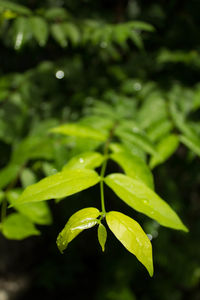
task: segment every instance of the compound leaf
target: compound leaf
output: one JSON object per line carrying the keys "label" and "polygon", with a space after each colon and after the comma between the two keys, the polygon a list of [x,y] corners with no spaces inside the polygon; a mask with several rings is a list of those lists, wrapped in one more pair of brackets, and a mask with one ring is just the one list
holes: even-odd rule
{"label": "compound leaf", "polygon": [[141,227],[136,221],[129,217],[119,212],[113,211],[106,214],[106,220],[108,225],[110,229],[121,243],[123,244],[126,249],[136,256],[139,261],[145,266],[151,276],[153,276],[153,267],[152,248],[151,243],[149,239]]}
{"label": "compound leaf", "polygon": [[102,163],[104,159],[102,155],[100,153],[96,152],[86,152],[73,157],[63,168],[63,170],[82,169],[86,168],[89,169],[93,169],[99,167]]}
{"label": "compound leaf", "polygon": [[102,249],[103,253],[105,250],[105,245],[107,238],[107,232],[105,226],[103,224],[99,224],[98,229],[98,240]]}

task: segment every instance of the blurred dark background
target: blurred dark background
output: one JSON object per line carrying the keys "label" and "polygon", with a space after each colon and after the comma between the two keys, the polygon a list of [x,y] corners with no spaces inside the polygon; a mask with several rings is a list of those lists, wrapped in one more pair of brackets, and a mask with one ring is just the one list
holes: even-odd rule
{"label": "blurred dark background", "polygon": [[[49,26],[67,21],[75,26],[66,38],[58,33],[51,33],[41,47],[30,33],[30,28],[17,24],[16,20],[22,17],[26,18],[26,14],[7,8],[0,8],[0,148],[1,157],[0,167],[4,168],[8,163],[13,149],[18,142],[25,138],[37,127],[40,132],[60,122],[75,121],[87,113],[87,109],[98,100],[115,104],[118,95],[124,100],[126,96],[133,104],[133,120],[137,117],[137,113],[151,90],[151,84],[168,99],[170,90],[175,93],[180,106],[190,121],[195,122],[200,133],[200,94],[199,90],[200,66],[200,20],[199,16],[200,4],[199,0],[162,0],[158,1],[136,0],[97,1],[87,0],[77,1],[53,0],[22,0],[13,2],[23,5],[48,21]],[[43,235],[36,237],[31,237],[21,241],[8,240],[1,235],[0,240],[0,300],[24,299],[53,299],[136,300],[200,300],[200,183],[199,158],[181,145],[172,157],[153,171],[157,193],[172,205],[191,232],[187,234],[161,227],[156,223],[129,208],[124,204],[107,188],[105,198],[108,209],[120,210],[139,221],[147,233],[151,233],[154,257],[155,274],[151,279],[142,265],[109,233],[105,253],[102,253],[97,240],[96,228],[84,232],[70,244],[67,251],[61,256],[55,242],[58,234],[71,215],[79,209],[89,206],[99,206],[99,186],[94,187],[57,204],[51,201],[50,205],[53,216],[53,224],[49,226],[38,226]],[[53,159],[46,159],[51,165],[44,165],[44,159],[30,159],[26,165],[36,173],[38,179],[48,174],[45,168],[55,166],[58,170],[74,152],[68,151],[62,145],[56,144]],[[114,27],[136,20],[146,22],[154,27],[155,31],[138,29],[136,33],[138,37],[132,37],[129,30],[122,28],[109,36],[108,23]],[[61,8],[59,12],[47,13],[53,8]],[[117,166],[109,163],[109,170],[116,170]],[[16,183],[17,188],[21,184],[19,178]],[[88,29],[86,20],[91,22]],[[23,37],[20,42],[20,31]],[[195,109],[190,109],[194,103]]]}

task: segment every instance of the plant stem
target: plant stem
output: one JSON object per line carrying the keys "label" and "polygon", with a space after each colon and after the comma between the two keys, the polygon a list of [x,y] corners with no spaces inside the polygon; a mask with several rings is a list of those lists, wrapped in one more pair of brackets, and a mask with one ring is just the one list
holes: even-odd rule
{"label": "plant stem", "polygon": [[117,123],[116,122],[110,131],[110,133],[108,139],[106,141],[104,148],[104,162],[103,162],[100,174],[101,179],[100,184],[101,203],[102,213],[104,214],[106,214],[105,206],[104,191],[104,178],[107,165],[108,157],[109,145],[113,136],[115,128],[117,125]]}
{"label": "plant stem", "polygon": [[7,201],[5,197],[2,202],[1,211],[1,222],[3,223],[4,220],[6,216],[7,205]]}

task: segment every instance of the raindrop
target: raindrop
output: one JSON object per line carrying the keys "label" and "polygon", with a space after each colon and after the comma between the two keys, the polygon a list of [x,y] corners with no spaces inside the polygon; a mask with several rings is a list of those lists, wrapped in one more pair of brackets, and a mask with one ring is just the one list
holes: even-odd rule
{"label": "raindrop", "polygon": [[108,45],[107,42],[104,41],[100,43],[100,47],[104,49],[107,48]]}
{"label": "raindrop", "polygon": [[80,158],[79,161],[80,163],[84,163],[84,159],[82,158]]}
{"label": "raindrop", "polygon": [[140,91],[142,87],[142,85],[138,82],[136,82],[136,84],[135,82],[133,86],[136,91]]}
{"label": "raindrop", "polygon": [[147,234],[147,238],[148,237],[150,241],[154,238],[153,237],[151,234]]}
{"label": "raindrop", "polygon": [[58,70],[55,75],[57,79],[61,79],[64,78],[65,75],[64,71],[60,70]]}

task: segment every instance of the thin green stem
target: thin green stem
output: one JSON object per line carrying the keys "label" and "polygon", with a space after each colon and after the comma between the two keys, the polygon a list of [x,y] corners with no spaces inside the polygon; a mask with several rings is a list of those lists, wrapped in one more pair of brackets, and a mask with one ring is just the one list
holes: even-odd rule
{"label": "thin green stem", "polygon": [[109,145],[111,141],[116,125],[117,127],[117,122],[110,131],[109,137],[108,138],[105,144],[104,151],[104,162],[103,162],[100,174],[101,179],[100,184],[101,203],[102,213],[105,214],[106,214],[105,206],[104,191],[104,178],[106,170],[108,158]]}
{"label": "thin green stem", "polygon": [[3,223],[4,220],[6,216],[7,205],[7,201],[5,197],[2,202],[1,211],[1,222]]}

